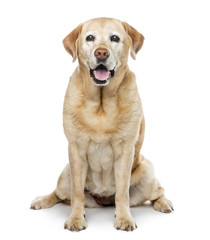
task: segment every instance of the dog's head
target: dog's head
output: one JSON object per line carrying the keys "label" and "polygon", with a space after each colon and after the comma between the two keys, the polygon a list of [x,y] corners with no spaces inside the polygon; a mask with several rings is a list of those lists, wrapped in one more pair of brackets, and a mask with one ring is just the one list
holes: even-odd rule
{"label": "dog's head", "polygon": [[124,66],[127,62],[129,50],[132,58],[135,59],[135,56],[141,48],[143,44],[144,38],[138,31],[125,22],[120,21],[115,19],[105,18],[99,18],[90,20],[80,25],[69,34],[63,41],[64,46],[68,53],[72,56],[74,61],[78,58],[81,65],[87,68],[94,82],[98,86],[106,86],[109,82],[110,78],[114,77],[115,73],[120,66]]}

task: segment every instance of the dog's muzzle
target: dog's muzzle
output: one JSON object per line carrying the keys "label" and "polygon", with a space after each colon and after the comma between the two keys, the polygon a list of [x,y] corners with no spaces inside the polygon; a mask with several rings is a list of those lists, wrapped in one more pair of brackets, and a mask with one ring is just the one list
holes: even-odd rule
{"label": "dog's muzzle", "polygon": [[95,84],[98,86],[105,86],[109,83],[109,79],[113,77],[114,77],[114,70],[108,70],[105,65],[101,64],[99,65],[94,69],[90,69],[90,75],[93,79]]}

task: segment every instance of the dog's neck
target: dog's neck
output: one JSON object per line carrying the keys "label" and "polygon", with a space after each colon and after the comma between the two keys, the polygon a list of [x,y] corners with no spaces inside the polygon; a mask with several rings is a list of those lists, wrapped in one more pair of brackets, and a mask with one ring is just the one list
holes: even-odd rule
{"label": "dog's neck", "polygon": [[70,80],[68,88],[66,94],[66,96],[71,98],[71,101],[75,103],[74,106],[77,106],[77,110],[82,107],[92,114],[104,114],[107,116],[111,116],[115,112],[121,107],[130,107],[129,103],[132,103],[138,93],[136,92],[137,87],[136,86],[135,75],[129,70],[128,65],[124,65],[119,67],[115,73],[115,77],[111,78],[109,84],[103,87],[96,86],[93,81],[87,68],[81,67],[77,67],[72,76]]}
{"label": "dog's neck", "polygon": [[79,76],[76,78],[81,80],[78,84],[80,84],[81,89],[83,89],[83,94],[87,100],[95,101],[101,104],[103,103],[103,99],[106,98],[115,97],[118,92],[120,88],[120,86],[125,78],[126,75],[129,70],[128,65],[124,66],[120,66],[115,73],[115,77],[111,78],[109,84],[105,86],[100,87],[95,85],[92,78],[91,79],[89,71],[86,67],[82,66],[79,66],[76,71],[77,76]]}

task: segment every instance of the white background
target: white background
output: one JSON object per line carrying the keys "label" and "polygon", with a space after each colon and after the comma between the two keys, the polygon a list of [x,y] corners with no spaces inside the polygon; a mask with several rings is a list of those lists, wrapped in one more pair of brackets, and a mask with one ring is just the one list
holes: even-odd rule
{"label": "white background", "polygon": [[[210,173],[209,164],[210,158],[209,147],[210,126],[210,90],[209,86],[210,76],[210,18],[208,1],[178,1],[155,1],[124,1],[110,0],[98,1],[94,0],[54,1],[14,1],[0,1],[0,152],[0,203],[1,239],[45,239],[51,239],[55,237],[61,239],[83,239],[89,237],[93,239],[105,239],[110,238],[131,239],[209,239],[209,204],[210,196],[209,191]],[[86,214],[88,223],[88,229],[79,233],[73,233],[62,229],[71,209],[67,206],[60,204],[50,209],[37,211],[29,210],[30,202],[38,195],[50,193],[55,187],[58,176],[68,160],[67,153],[67,141],[63,133],[62,122],[62,104],[69,77],[78,63],[72,64],[71,56],[67,54],[62,45],[63,38],[80,23],[89,19],[100,16],[113,17],[127,22],[141,32],[145,37],[145,43],[136,60],[129,60],[130,68],[135,72],[146,119],[146,134],[142,153],[153,162],[158,178],[166,190],[166,196],[173,201],[175,212],[171,214],[162,214],[147,206],[131,209],[139,228],[131,233],[116,231],[113,226],[114,220],[114,208],[88,209]]]}

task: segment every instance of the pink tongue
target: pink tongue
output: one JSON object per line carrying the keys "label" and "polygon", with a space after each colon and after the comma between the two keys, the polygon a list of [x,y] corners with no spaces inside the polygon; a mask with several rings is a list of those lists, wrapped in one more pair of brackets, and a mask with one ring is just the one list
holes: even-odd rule
{"label": "pink tongue", "polygon": [[93,72],[96,79],[102,81],[103,81],[109,78],[110,76],[110,72],[105,70],[94,70]]}

